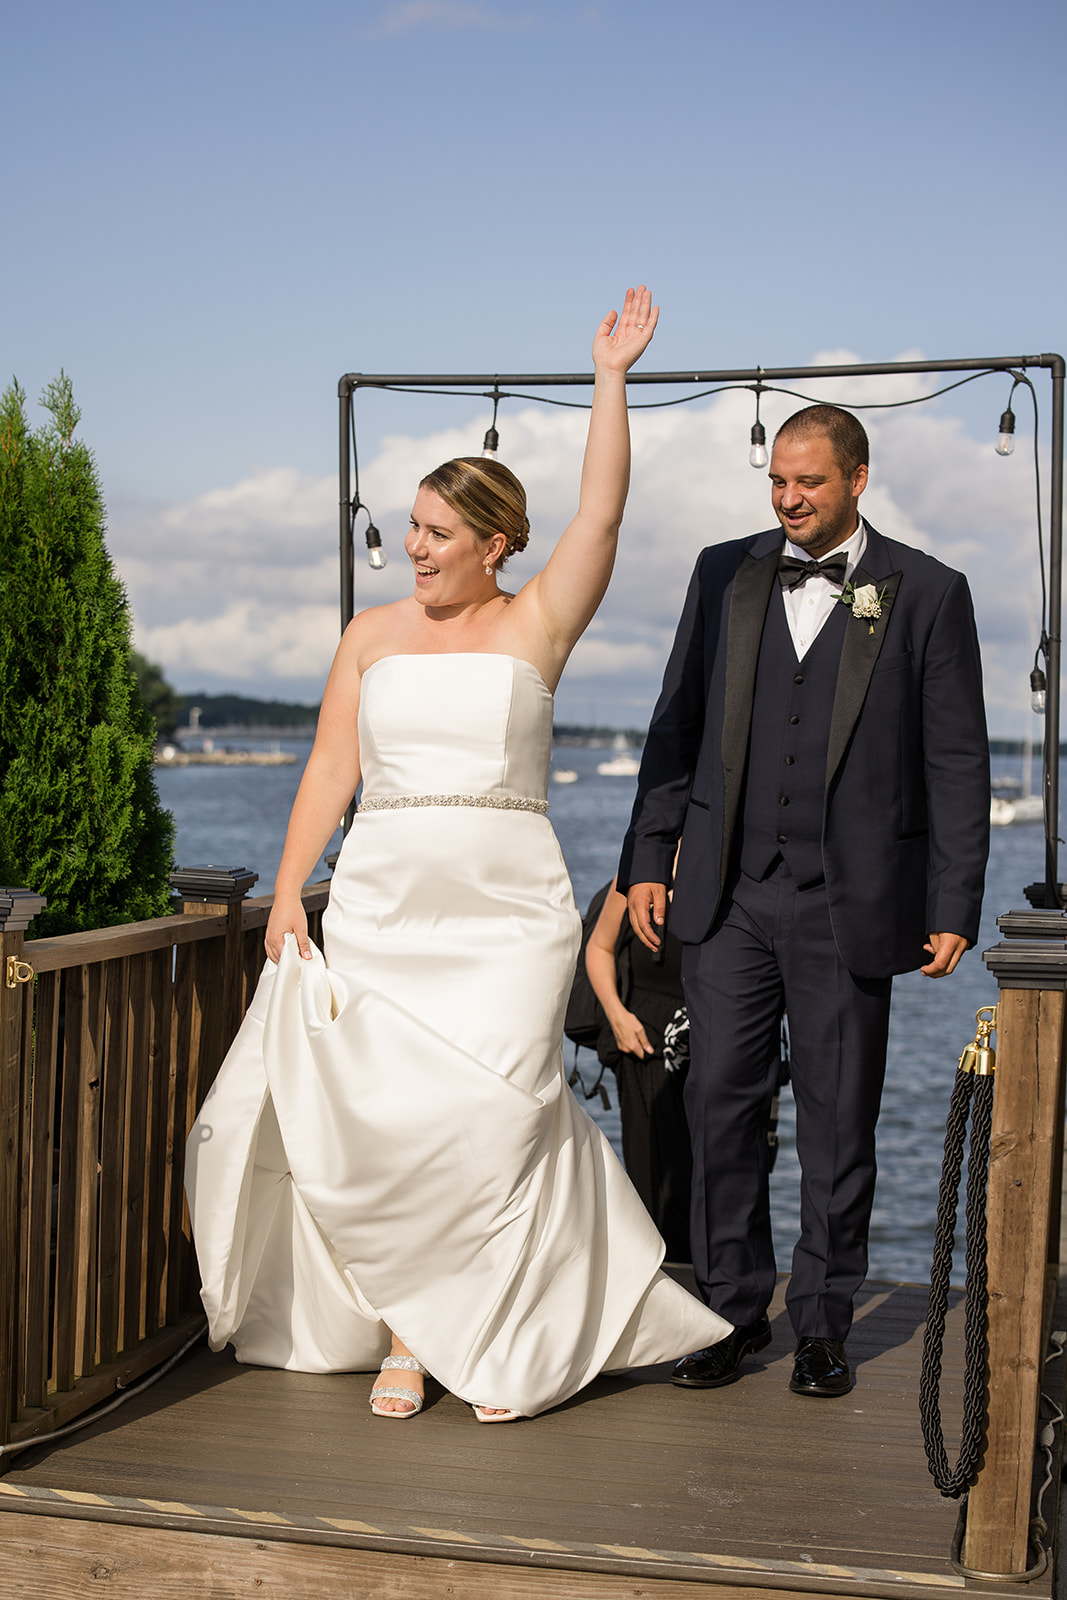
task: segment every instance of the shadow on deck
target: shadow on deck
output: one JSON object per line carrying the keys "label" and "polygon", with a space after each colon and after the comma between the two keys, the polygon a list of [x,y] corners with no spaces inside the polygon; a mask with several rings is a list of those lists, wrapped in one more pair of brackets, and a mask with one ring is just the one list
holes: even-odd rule
{"label": "shadow on deck", "polygon": [[[724,1596],[781,1593],[933,1596],[964,1588],[1017,1594],[1020,1586],[964,1583],[949,1563],[958,1505],[939,1498],[926,1469],[916,1401],[927,1291],[919,1286],[870,1283],[861,1295],[849,1350],[859,1373],[855,1392],[839,1401],[812,1401],[787,1392],[793,1342],[779,1287],[774,1307],[774,1342],[733,1387],[685,1392],[667,1383],[668,1367],[598,1382],[561,1408],[525,1423],[487,1429],[455,1398],[435,1390],[414,1425],[392,1429],[369,1412],[366,1375],[318,1376],[245,1367],[200,1347],[145,1394],[64,1443],[26,1451],[0,1481],[0,1570],[5,1593],[52,1598],[86,1593],[88,1576],[108,1579],[107,1596],[287,1596],[567,1596],[574,1600],[626,1595],[674,1600],[713,1583]],[[962,1367],[962,1308],[955,1306],[946,1339],[945,1404],[953,1458]],[[1029,1594],[1051,1595],[1049,1576],[1025,1586]]]}

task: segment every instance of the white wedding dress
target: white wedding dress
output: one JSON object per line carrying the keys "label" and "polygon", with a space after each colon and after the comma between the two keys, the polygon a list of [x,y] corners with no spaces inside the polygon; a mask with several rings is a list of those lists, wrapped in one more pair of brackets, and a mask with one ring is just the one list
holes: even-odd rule
{"label": "white wedding dress", "polygon": [[531,663],[501,654],[387,656],[363,674],[359,729],[364,805],[342,847],[323,920],[323,953],[301,962],[291,935],[278,966],[268,961],[252,1005],[189,1138],[186,1182],[213,1348],[231,1341],[241,1362],[309,1371],[371,1370],[388,1351],[391,1328],[445,1388],[470,1402],[535,1414],[575,1393],[598,1373],[673,1359],[724,1337],[730,1326],[660,1272],[663,1243],[606,1141],[565,1085],[561,1026],[581,929],[563,857],[545,812],[553,696]]}

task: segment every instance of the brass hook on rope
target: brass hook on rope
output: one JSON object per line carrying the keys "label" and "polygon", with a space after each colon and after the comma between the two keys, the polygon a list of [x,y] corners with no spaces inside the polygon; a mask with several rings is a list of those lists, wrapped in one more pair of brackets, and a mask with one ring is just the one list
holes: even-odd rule
{"label": "brass hook on rope", "polygon": [[958,1070],[978,1076],[992,1076],[995,1072],[995,1050],[990,1041],[990,1036],[997,1028],[997,1005],[981,1007],[975,1017],[977,1027],[974,1041],[967,1045],[959,1059]]}

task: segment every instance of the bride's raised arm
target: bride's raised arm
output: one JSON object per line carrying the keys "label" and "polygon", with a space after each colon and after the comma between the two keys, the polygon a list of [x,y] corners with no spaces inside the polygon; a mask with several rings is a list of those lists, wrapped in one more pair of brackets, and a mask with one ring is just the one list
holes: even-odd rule
{"label": "bride's raised arm", "polygon": [[626,373],[648,346],[658,319],[659,308],[652,305],[651,292],[643,285],[627,290],[621,317],[611,310],[599,327],[592,348],[595,376],[593,401],[582,472],[578,511],[562,535],[545,568],[528,586],[560,668],[597,610],[610,579],[629,483],[630,445],[626,395]]}

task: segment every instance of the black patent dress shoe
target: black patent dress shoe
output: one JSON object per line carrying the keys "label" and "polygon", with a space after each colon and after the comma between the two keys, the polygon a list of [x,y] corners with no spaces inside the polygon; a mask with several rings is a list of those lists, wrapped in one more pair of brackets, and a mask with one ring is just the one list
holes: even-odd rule
{"label": "black patent dress shoe", "polygon": [[674,1367],[670,1381],[678,1386],[709,1388],[723,1386],[733,1382],[740,1376],[740,1365],[746,1355],[760,1351],[770,1343],[772,1334],[768,1317],[765,1313],[753,1323],[738,1326],[724,1339],[680,1360]]}
{"label": "black patent dress shoe", "polygon": [[833,1397],[847,1394],[853,1388],[855,1380],[848,1365],[843,1344],[827,1338],[809,1337],[799,1340],[796,1347],[794,1368],[789,1387],[793,1393],[818,1397]]}

